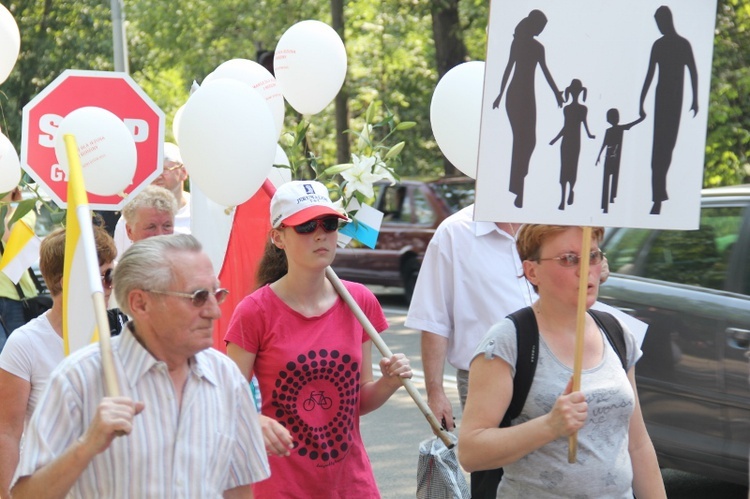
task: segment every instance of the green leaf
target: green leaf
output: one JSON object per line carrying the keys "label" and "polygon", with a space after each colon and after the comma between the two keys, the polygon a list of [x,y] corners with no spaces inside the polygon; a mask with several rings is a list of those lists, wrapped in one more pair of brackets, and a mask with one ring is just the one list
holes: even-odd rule
{"label": "green leaf", "polygon": [[[0,220],[5,220],[9,207],[7,204],[4,204],[0,205]],[[3,223],[4,224],[0,224],[0,240],[3,236],[5,231],[5,224]]]}
{"label": "green leaf", "polygon": [[33,209],[34,209],[37,201],[36,199],[29,199],[19,202],[15,211],[12,216],[8,224],[9,227],[14,223],[20,219]]}
{"label": "green leaf", "polygon": [[305,140],[310,124],[311,123],[303,121],[299,123],[296,132],[295,140],[293,146],[294,147],[299,147],[301,143]]}

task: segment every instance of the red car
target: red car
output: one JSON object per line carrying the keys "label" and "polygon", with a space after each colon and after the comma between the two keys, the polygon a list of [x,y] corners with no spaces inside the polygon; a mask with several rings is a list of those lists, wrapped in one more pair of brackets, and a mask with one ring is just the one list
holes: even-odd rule
{"label": "red car", "polygon": [[425,251],[438,225],[447,217],[474,202],[475,190],[475,181],[467,177],[449,177],[431,181],[404,180],[392,186],[387,183],[375,184],[375,199],[372,206],[385,213],[375,250],[367,248],[354,241],[346,248],[338,249],[332,267],[340,278],[365,284],[403,287],[406,299],[410,300]]}

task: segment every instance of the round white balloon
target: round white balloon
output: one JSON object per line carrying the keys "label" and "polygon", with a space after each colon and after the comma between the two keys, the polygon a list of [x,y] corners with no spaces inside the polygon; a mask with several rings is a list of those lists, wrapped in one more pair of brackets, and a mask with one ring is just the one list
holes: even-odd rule
{"label": "round white balloon", "polygon": [[0,193],[8,192],[14,189],[19,183],[21,179],[21,171],[19,157],[10,140],[4,135],[0,133]]}
{"label": "round white balloon", "polygon": [[264,99],[247,85],[231,79],[220,79],[198,89],[189,99],[185,106],[180,123],[180,147],[183,160],[192,180],[209,199],[224,206],[233,206],[245,202],[258,190],[270,172],[276,151],[276,132],[271,113]]}
{"label": "round white balloon", "polygon": [[249,85],[265,99],[273,116],[277,134],[277,140],[283,130],[285,106],[281,89],[273,75],[263,66],[253,61],[246,59],[232,59],[221,64],[203,80],[203,86],[222,78],[228,78],[237,80]]}
{"label": "round white balloon", "polygon": [[274,71],[284,97],[294,109],[303,114],[315,114],[323,110],[335,97],[343,85],[347,68],[347,56],[343,42],[334,29],[322,22],[313,20],[306,20],[293,25],[282,35],[275,50],[274,63]]}
{"label": "round white balloon", "polygon": [[18,58],[20,49],[20,33],[16,22],[9,10],[4,6],[0,4],[0,83],[2,83],[7,79],[15,64]]}
{"label": "round white balloon", "polygon": [[276,154],[273,162],[274,166],[268,176],[268,178],[276,188],[278,188],[285,183],[291,181],[291,169],[277,166],[275,165],[284,165],[289,168],[290,164],[288,158],[282,147],[277,144]]}
{"label": "round white balloon", "polygon": [[433,133],[440,150],[453,165],[471,178],[476,178],[483,85],[485,63],[481,61],[472,61],[455,66],[440,79],[433,93],[430,109],[430,122]]}
{"label": "round white balloon", "polygon": [[110,111],[97,107],[83,107],[70,112],[61,122],[55,139],[55,151],[59,166],[68,174],[69,165],[63,136],[70,133],[75,137],[83,173],[83,178],[86,190],[94,195],[109,196],[119,194],[131,184],[137,168],[137,150],[133,136],[123,121]]}
{"label": "round white balloon", "polygon": [[179,144],[179,137],[180,123],[183,111],[184,111],[185,105],[178,108],[174,115],[172,123],[172,130],[174,139],[177,144]]}

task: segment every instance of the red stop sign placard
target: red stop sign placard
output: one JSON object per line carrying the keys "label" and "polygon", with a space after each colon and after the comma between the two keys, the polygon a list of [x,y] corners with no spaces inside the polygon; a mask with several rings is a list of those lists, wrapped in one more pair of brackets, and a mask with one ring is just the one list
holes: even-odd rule
{"label": "red stop sign placard", "polygon": [[[24,107],[23,116],[21,155],[21,167],[33,178],[44,187],[59,206],[66,207],[67,189],[67,179],[56,158],[54,146],[59,125],[70,112],[83,107],[94,106],[108,110],[120,118],[131,132],[135,141],[137,153],[137,167],[131,184],[123,190],[126,195],[137,193],[151,183],[162,171],[163,144],[165,128],[165,115],[137,84],[126,73],[76,70],[66,70]],[[90,208],[104,210],[119,210],[128,200],[120,195],[104,196],[88,193]]]}

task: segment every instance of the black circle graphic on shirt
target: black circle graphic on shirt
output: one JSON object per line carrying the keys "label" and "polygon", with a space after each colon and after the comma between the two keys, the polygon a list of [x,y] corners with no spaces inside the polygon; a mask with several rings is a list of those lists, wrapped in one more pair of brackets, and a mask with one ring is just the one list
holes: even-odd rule
{"label": "black circle graphic on shirt", "polygon": [[[358,362],[347,354],[343,354],[336,350],[330,351],[323,349],[298,355],[295,360],[287,363],[284,369],[280,371],[271,395],[271,404],[275,409],[276,419],[292,433],[298,453],[314,461],[327,462],[338,459],[349,451],[353,436],[355,406],[358,402],[360,371]],[[321,386],[330,388],[320,390]]]}

